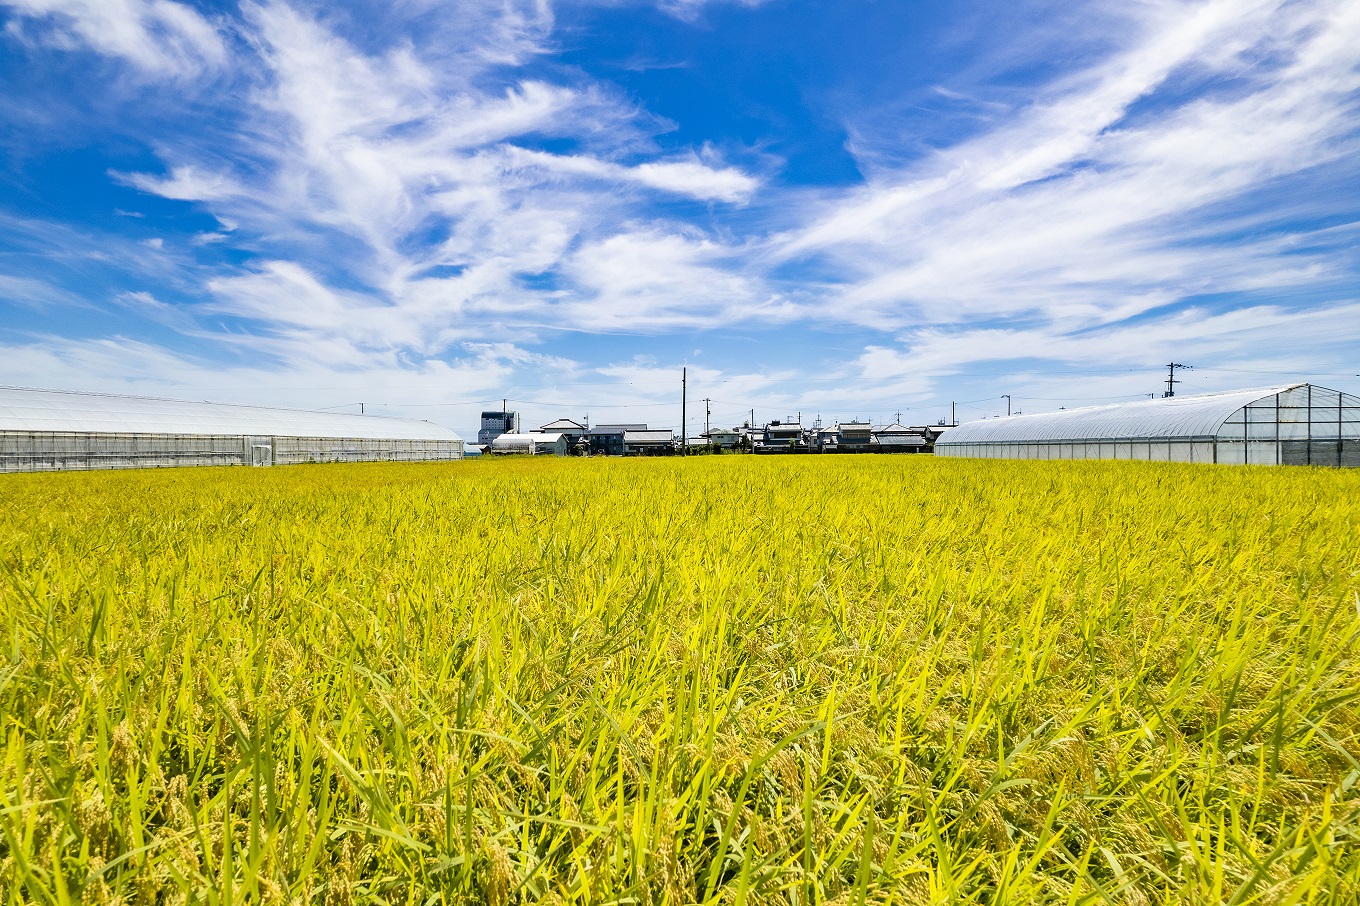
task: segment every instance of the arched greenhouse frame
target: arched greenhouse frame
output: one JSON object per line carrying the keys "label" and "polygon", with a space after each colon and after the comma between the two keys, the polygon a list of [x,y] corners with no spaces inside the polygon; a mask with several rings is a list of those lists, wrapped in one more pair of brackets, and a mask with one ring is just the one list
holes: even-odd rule
{"label": "arched greenhouse frame", "polygon": [[935,454],[943,456],[1025,459],[1113,459],[1235,464],[1340,466],[1360,467],[1360,397],[1307,383],[1275,387],[1176,397],[982,420],[950,428],[935,442]]}

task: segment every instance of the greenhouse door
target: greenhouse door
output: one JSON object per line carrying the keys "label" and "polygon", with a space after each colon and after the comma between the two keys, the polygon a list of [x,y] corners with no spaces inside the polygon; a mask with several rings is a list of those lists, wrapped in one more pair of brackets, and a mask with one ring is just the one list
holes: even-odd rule
{"label": "greenhouse door", "polygon": [[273,446],[272,439],[268,437],[256,437],[248,439],[248,462],[253,466],[271,466],[273,462]]}

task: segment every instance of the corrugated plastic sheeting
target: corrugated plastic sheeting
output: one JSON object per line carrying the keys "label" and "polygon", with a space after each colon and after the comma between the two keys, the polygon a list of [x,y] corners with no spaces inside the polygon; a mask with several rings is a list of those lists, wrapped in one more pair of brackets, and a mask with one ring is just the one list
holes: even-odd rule
{"label": "corrugated plastic sheeting", "polygon": [[1021,415],[970,422],[950,429],[937,440],[936,447],[967,443],[1002,443],[1107,440],[1149,438],[1178,438],[1212,437],[1231,414],[1256,400],[1282,392],[1297,385],[1143,401],[1030,415]]}
{"label": "corrugated plastic sheeting", "polygon": [[244,462],[247,452],[241,436],[106,434],[60,434],[29,432],[0,432],[0,472],[74,470],[171,466],[237,465]]}
{"label": "corrugated plastic sheeting", "polygon": [[530,434],[522,434],[504,433],[492,440],[491,451],[495,453],[530,452],[537,448],[536,439],[541,436]]}
{"label": "corrugated plastic sheeting", "polygon": [[361,438],[312,438],[278,437],[273,440],[273,464],[293,464],[313,462],[354,462],[375,461],[408,462],[450,460],[460,459],[463,454],[463,441],[413,440],[396,440]]}
{"label": "corrugated plastic sheeting", "polygon": [[186,434],[70,434],[0,431],[0,472],[223,465],[323,462],[454,460],[462,456],[462,441],[376,440],[369,438],[330,438],[270,437]]}
{"label": "corrugated plastic sheeting", "polygon": [[425,421],[200,402],[192,402],[117,395],[9,388],[0,388],[0,431],[44,433],[240,436],[248,435],[403,440],[460,441],[457,433]]}
{"label": "corrugated plastic sheeting", "polygon": [[674,442],[675,438],[672,430],[647,430],[633,431],[625,431],[624,438],[625,444],[664,444]]}
{"label": "corrugated plastic sheeting", "polygon": [[935,446],[936,455],[962,457],[1016,459],[1073,460],[1094,459],[1151,460],[1185,462],[1213,462],[1213,442],[1176,442],[1140,440],[1102,443],[1045,443],[999,444],[988,443]]}

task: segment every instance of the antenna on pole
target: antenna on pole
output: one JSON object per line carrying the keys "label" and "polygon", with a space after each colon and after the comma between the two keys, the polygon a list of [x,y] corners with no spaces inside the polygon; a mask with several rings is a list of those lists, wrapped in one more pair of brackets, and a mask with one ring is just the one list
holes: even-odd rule
{"label": "antenna on pole", "polygon": [[1192,369],[1194,366],[1171,362],[1168,365],[1169,372],[1167,382],[1167,391],[1162,394],[1163,398],[1169,398],[1174,397],[1174,384],[1184,382],[1175,378],[1176,369]]}

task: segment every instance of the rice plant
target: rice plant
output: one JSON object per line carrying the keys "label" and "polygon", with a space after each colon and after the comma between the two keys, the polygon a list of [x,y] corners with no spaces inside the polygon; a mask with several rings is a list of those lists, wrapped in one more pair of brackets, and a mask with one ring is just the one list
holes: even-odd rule
{"label": "rice plant", "polygon": [[708,457],[691,460],[549,460],[3,476],[0,480],[0,887],[9,903],[618,903],[651,904],[1352,903],[1360,901],[1360,473],[1139,463],[935,460],[928,457]]}

